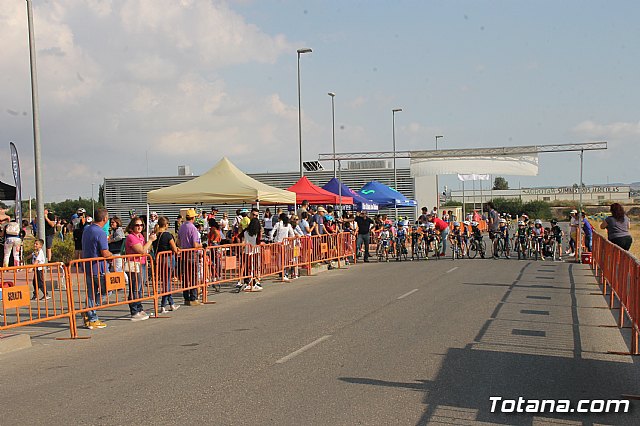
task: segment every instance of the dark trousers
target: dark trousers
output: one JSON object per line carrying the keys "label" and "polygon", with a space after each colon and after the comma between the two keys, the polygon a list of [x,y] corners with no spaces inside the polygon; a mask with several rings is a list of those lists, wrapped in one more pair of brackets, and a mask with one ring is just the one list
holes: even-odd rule
{"label": "dark trousers", "polygon": [[41,290],[44,295],[45,293],[45,285],[44,272],[40,270],[36,270],[36,272],[34,276],[32,281],[33,285],[33,291],[34,295],[37,295],[37,289]]}
{"label": "dark trousers", "polygon": [[358,233],[356,243],[356,253],[359,254],[362,244],[364,244],[364,260],[368,259],[370,255],[369,252],[370,237],[370,233],[364,234],[362,234]]}

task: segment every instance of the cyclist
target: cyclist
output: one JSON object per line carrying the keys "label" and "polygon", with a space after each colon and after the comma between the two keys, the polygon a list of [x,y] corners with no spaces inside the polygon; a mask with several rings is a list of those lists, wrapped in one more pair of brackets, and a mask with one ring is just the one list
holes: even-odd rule
{"label": "cyclist", "polygon": [[472,221],[471,224],[471,229],[472,237],[476,242],[479,248],[480,248],[480,252],[481,258],[484,258],[485,256],[483,245],[483,236],[481,231],[479,228],[479,223],[476,221]]}
{"label": "cyclist", "polygon": [[396,241],[396,257],[399,258],[403,254],[407,254],[406,248],[407,230],[405,226],[404,220],[400,220],[397,224]]}
{"label": "cyclist", "polygon": [[422,244],[422,226],[413,226],[411,229],[410,238],[411,236],[412,257],[419,256],[420,248],[421,243]]}
{"label": "cyclist", "polygon": [[499,220],[499,226],[498,231],[503,239],[504,243],[504,250],[506,258],[510,260],[510,247],[509,232],[509,228],[506,217]]}
{"label": "cyclist", "polygon": [[526,251],[528,236],[528,230],[524,221],[520,220],[518,223],[518,228],[514,237],[514,245],[516,246],[518,255],[518,260],[522,259],[526,259]]}
{"label": "cyclist", "polygon": [[539,219],[534,220],[534,226],[532,229],[532,237],[536,243],[536,249],[540,256],[541,260],[545,260],[543,252],[544,236],[544,230],[542,225],[542,221]]}
{"label": "cyclist", "polygon": [[467,220],[462,222],[464,226],[463,226],[461,234],[462,234],[462,239],[464,248],[463,255],[465,254],[468,255],[469,245],[470,240],[471,236],[471,222]]}
{"label": "cyclist", "polygon": [[552,237],[555,241],[554,253],[552,255],[555,259],[556,250],[558,254],[558,260],[562,261],[562,238],[564,234],[563,230],[559,227],[557,219],[552,219],[550,223],[552,225],[551,229],[551,233]]}
{"label": "cyclist", "polygon": [[390,250],[391,244],[391,225],[387,223],[388,224],[384,224],[383,228],[379,235],[380,247],[379,251],[387,257]]}
{"label": "cyclist", "polygon": [[453,222],[453,228],[450,232],[448,237],[450,242],[452,246],[452,249],[454,253],[454,257],[460,257],[463,252],[463,239],[461,227],[459,222]]}
{"label": "cyclist", "polygon": [[434,255],[437,257],[440,253],[435,253],[437,240],[439,236],[435,223],[431,222],[426,227],[424,230],[423,238],[426,244],[426,256],[427,260],[429,251],[434,251]]}

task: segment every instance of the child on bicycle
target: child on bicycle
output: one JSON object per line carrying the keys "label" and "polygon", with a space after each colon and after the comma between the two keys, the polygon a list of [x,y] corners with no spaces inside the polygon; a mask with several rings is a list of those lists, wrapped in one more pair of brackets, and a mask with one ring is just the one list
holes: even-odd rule
{"label": "child on bicycle", "polygon": [[449,241],[451,245],[452,249],[454,253],[454,257],[461,257],[462,253],[464,253],[464,244],[462,232],[459,222],[453,222],[453,228],[449,234]]}
{"label": "child on bicycle", "polygon": [[557,219],[552,219],[550,223],[551,223],[551,233],[552,237],[555,242],[554,249],[552,255],[555,259],[556,250],[558,254],[558,260],[562,261],[562,238],[564,234],[563,230],[559,227]]}
{"label": "child on bicycle", "polygon": [[391,225],[389,224],[384,224],[379,236],[380,244],[382,251],[386,253],[387,255],[390,250],[391,246]]}
{"label": "child on bicycle", "polygon": [[506,258],[510,260],[510,247],[509,232],[509,228],[506,217],[499,220],[499,226],[498,231],[503,239],[504,243],[504,250]]}
{"label": "child on bicycle", "polygon": [[396,254],[398,258],[402,254],[407,254],[406,247],[407,231],[406,227],[404,220],[400,220],[397,224],[396,239],[396,249],[397,253]]}
{"label": "child on bicycle", "polygon": [[462,237],[464,249],[463,254],[467,254],[468,255],[469,244],[471,236],[471,222],[469,221],[463,221],[462,233]]}
{"label": "child on bicycle", "polygon": [[514,237],[514,243],[517,249],[518,256],[518,260],[522,259],[526,259],[526,251],[528,236],[529,231],[524,221],[520,220],[518,223],[518,228]]}
{"label": "child on bicycle", "polygon": [[471,224],[471,238],[476,241],[477,246],[479,247],[480,251],[481,258],[485,259],[485,255],[483,243],[483,237],[482,232],[479,228],[479,223],[476,221],[472,221]]}
{"label": "child on bicycle", "polygon": [[534,227],[532,229],[532,237],[535,242],[536,246],[536,250],[540,255],[541,260],[545,260],[543,252],[544,242],[544,231],[541,219],[536,219],[534,223]]}

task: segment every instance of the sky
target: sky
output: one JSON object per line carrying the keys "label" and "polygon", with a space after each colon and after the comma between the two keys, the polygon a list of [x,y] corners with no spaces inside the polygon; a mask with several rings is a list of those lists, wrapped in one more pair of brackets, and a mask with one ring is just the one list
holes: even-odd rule
{"label": "sky", "polygon": [[[88,196],[105,177],[176,176],[178,165],[189,165],[194,174],[202,174],[225,155],[245,172],[298,171],[297,49],[307,47],[314,50],[300,57],[303,158],[309,162],[332,149],[331,91],[335,93],[336,146],[338,152],[385,151],[392,150],[392,108],[403,108],[395,117],[397,150],[434,149],[434,135],[442,135],[438,148],[468,148],[607,141],[609,150],[585,153],[585,184],[640,181],[640,90],[637,79],[640,68],[640,3],[632,1],[435,1],[113,0],[33,0],[45,202]],[[13,184],[8,142],[16,143],[21,159],[24,199],[35,194],[28,30],[25,0],[0,1],[0,42],[2,46],[0,114],[0,180]],[[538,177],[505,176],[512,186],[571,185],[579,180],[578,153],[541,154]],[[441,185],[460,186],[453,175],[440,178]]]}

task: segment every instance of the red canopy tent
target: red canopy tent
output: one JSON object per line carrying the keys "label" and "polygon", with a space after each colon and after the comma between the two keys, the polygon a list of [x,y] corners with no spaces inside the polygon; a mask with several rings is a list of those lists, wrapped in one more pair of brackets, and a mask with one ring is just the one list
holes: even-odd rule
{"label": "red canopy tent", "polygon": [[345,206],[346,205],[353,204],[353,198],[349,196],[343,195],[341,199],[339,195],[325,190],[311,183],[304,175],[300,180],[286,190],[296,192],[296,200],[297,204],[301,204],[303,200],[307,200],[311,204],[340,204],[340,199]]}

